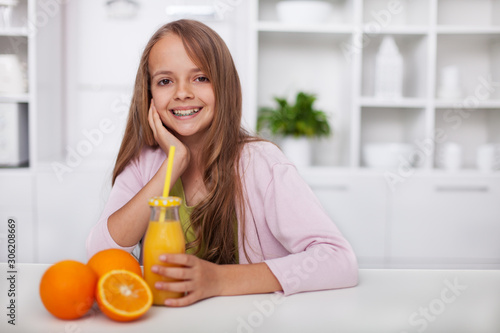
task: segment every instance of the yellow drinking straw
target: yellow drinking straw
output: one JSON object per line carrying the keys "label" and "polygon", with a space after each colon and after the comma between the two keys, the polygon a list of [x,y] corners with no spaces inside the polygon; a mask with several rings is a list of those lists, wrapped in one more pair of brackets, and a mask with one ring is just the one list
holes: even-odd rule
{"label": "yellow drinking straw", "polygon": [[[171,178],[173,166],[174,157],[175,153],[175,146],[170,146],[168,156],[168,161],[166,174],[163,192],[163,196],[164,198],[168,197],[169,193]],[[162,207],[160,211],[160,213],[159,222],[163,222],[165,219],[166,208]]]}

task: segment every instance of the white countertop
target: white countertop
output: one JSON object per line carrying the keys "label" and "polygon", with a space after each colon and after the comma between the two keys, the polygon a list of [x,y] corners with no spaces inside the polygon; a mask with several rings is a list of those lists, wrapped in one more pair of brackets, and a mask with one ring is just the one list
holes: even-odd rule
{"label": "white countertop", "polygon": [[41,276],[49,266],[45,264],[16,264],[15,326],[10,325],[7,306],[12,298],[8,296],[9,283],[6,279],[11,275],[6,263],[0,263],[2,273],[0,293],[2,308],[0,332],[49,332],[53,333],[136,332],[142,333],[159,332],[236,332],[240,333],[265,332],[343,332],[410,333],[414,332],[465,333],[500,333],[500,270],[360,270],[360,284],[355,288],[304,293],[285,297],[278,293],[228,297],[211,298],[183,308],[152,307],[147,314],[135,322],[119,323],[112,321],[99,312],[96,306],[83,318],[73,321],[59,320],[47,312],[41,302],[38,291]]}

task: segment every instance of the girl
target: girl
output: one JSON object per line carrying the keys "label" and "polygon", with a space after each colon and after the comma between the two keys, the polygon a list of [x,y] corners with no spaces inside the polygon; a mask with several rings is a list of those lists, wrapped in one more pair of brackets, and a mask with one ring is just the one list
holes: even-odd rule
{"label": "girl", "polygon": [[187,242],[187,253],[161,256],[161,261],[182,265],[177,267],[152,266],[154,273],[181,280],[177,282],[156,284],[155,288],[186,293],[184,297],[165,301],[168,306],[185,306],[207,297],[282,291],[286,295],[304,291],[349,287],[357,284],[357,262],[351,247],[324,211],[313,193],[292,165],[275,145],[252,136],[241,128],[241,90],[238,75],[228,48],[218,34],[199,21],[181,20],[164,25],[152,36],[142,55],[138,71],[126,129],[113,173],[113,187],[101,217],[88,236],[87,251],[89,256],[105,248],[121,248],[131,252],[138,244],[146,232],[150,213],[147,200],[162,193],[170,145],[176,146],[171,193],[184,199],[180,214]]}

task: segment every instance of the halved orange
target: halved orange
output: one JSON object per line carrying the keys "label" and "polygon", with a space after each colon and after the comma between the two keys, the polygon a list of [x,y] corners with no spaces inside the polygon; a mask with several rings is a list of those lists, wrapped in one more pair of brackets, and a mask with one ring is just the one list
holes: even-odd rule
{"label": "halved orange", "polygon": [[137,319],[148,311],[152,304],[153,298],[152,292],[143,278],[132,272],[125,270],[113,270],[100,277],[97,286],[96,297],[99,307],[104,314],[110,318],[117,321],[131,321]]}

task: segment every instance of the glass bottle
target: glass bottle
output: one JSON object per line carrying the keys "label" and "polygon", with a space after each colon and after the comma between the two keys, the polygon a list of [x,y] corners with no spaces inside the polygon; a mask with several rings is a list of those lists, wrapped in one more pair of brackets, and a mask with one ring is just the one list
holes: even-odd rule
{"label": "glass bottle", "polygon": [[154,197],[149,200],[149,204],[151,208],[151,217],[145,237],[143,251],[144,276],[146,281],[150,287],[153,294],[153,304],[162,306],[167,298],[180,298],[184,293],[160,290],[156,289],[155,283],[159,281],[165,281],[169,282],[174,280],[152,272],[151,269],[153,265],[167,266],[178,266],[171,264],[167,264],[159,260],[160,255],[168,253],[172,254],[185,253],[185,239],[179,217],[179,208],[181,203],[181,199],[177,197]]}

